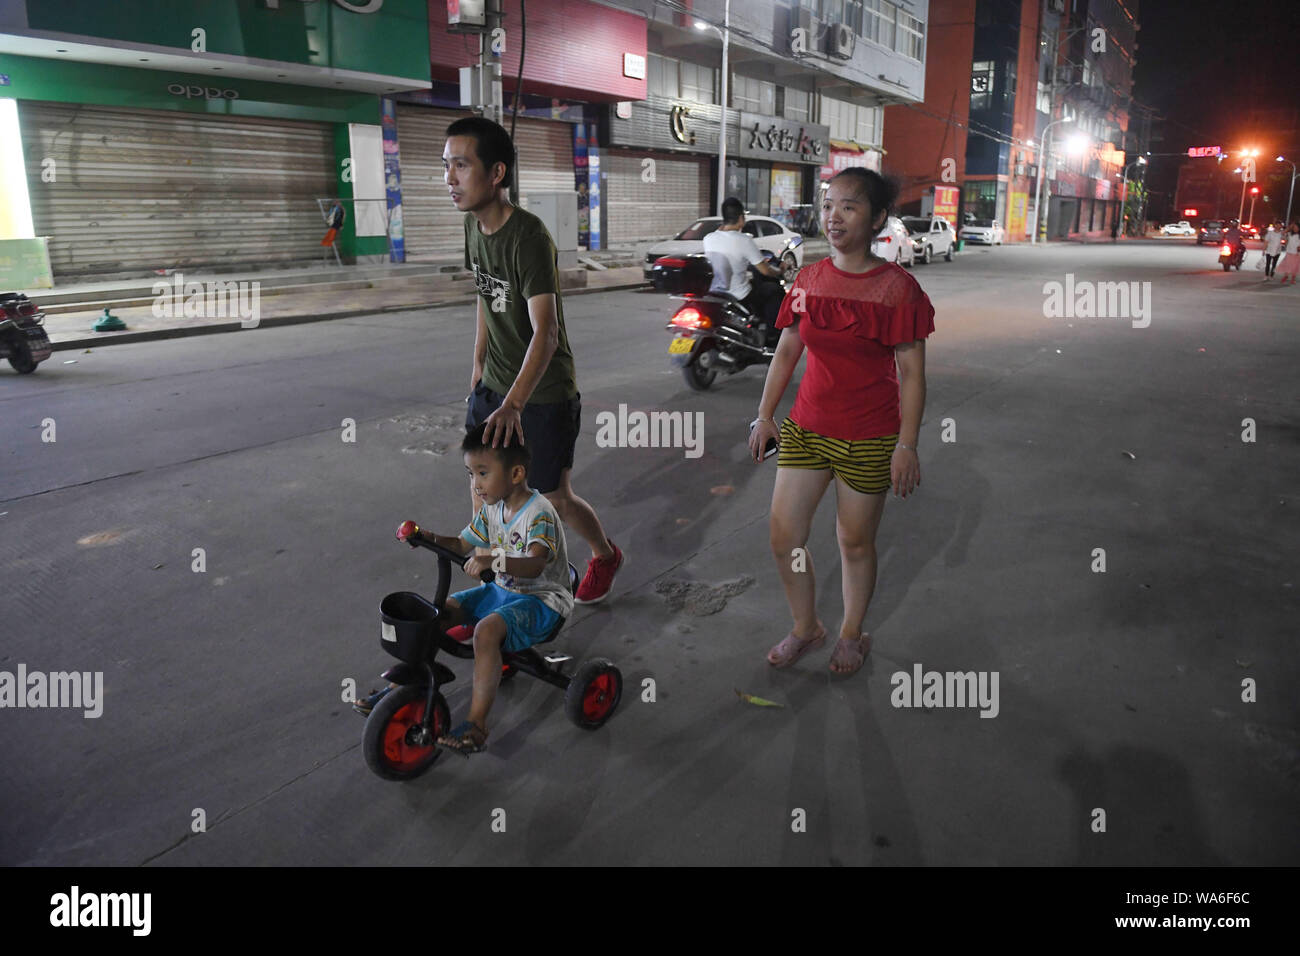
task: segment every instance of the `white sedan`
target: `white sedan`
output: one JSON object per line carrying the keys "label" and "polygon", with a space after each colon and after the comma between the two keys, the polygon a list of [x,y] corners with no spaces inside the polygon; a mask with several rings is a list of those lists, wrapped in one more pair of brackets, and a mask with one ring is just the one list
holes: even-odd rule
{"label": "white sedan", "polygon": [[1196,231],[1188,221],[1180,221],[1177,223],[1166,224],[1161,230],[1161,235],[1194,236],[1198,235]]}
{"label": "white sedan", "polygon": [[907,230],[899,218],[890,215],[881,231],[872,242],[872,254],[887,261],[909,266],[915,263],[915,251]]}
{"label": "white sedan", "polygon": [[[766,216],[746,215],[742,231],[751,236],[761,251],[774,253],[786,282],[792,281],[803,264],[804,252],[802,236],[776,220]],[[647,281],[651,281],[654,262],[662,256],[683,256],[703,253],[703,238],[723,225],[721,217],[702,217],[671,240],[655,244],[647,250],[643,268]]]}
{"label": "white sedan", "polygon": [[967,242],[983,243],[990,245],[1002,245],[1004,240],[1004,229],[997,220],[985,219],[973,219],[960,229],[959,238]]}

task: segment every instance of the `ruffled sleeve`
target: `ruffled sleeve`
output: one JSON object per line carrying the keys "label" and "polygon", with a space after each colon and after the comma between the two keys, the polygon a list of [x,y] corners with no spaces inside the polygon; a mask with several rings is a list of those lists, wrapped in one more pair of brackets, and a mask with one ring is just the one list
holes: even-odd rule
{"label": "ruffled sleeve", "polygon": [[[796,278],[790,290],[783,299],[775,323],[775,328],[779,330],[788,327],[803,318],[806,313],[795,313],[793,306],[796,298],[802,301],[808,295],[801,284],[802,271]],[[799,290],[803,290],[800,294]]]}
{"label": "ruffled sleeve", "polygon": [[919,298],[892,305],[869,302],[853,302],[840,299],[816,299],[806,319],[816,328],[831,332],[849,332],[859,338],[872,340],[889,347],[926,338],[934,331],[934,309],[927,296],[920,292]]}

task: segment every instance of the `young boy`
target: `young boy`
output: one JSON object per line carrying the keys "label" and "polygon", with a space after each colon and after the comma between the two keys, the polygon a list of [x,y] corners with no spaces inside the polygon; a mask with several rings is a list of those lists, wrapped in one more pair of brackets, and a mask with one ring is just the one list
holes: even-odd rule
{"label": "young boy", "polygon": [[[478,548],[504,551],[504,572],[497,571],[495,581],[452,594],[446,601],[445,614],[448,622],[473,626],[474,672],[469,718],[438,740],[439,744],[464,756],[484,750],[488,734],[486,720],[493,703],[502,670],[502,650],[518,652],[541,641],[573,611],[574,599],[569,589],[569,566],[563,529],[555,509],[541,493],[529,487],[526,480],[530,458],[528,447],[518,442],[496,447],[484,444],[483,425],[466,434],[462,448],[473,491],[484,502],[472,522],[456,537],[430,535],[437,544],[465,555]],[[473,577],[493,568],[494,556],[486,554],[470,556],[463,569]],[[367,710],[387,691],[382,691],[366,700]]]}

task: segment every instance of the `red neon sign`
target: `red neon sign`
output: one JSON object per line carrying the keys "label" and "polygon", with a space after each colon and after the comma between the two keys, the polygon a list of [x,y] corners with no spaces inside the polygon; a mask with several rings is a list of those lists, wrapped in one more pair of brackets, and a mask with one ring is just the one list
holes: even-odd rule
{"label": "red neon sign", "polygon": [[1183,210],[1183,215],[1186,217],[1195,217],[1199,215],[1198,209],[1194,208],[1187,208]]}
{"label": "red neon sign", "polygon": [[1206,146],[1202,147],[1192,147],[1188,149],[1188,156],[1193,158],[1200,157],[1217,156],[1221,154],[1221,147],[1217,146]]}

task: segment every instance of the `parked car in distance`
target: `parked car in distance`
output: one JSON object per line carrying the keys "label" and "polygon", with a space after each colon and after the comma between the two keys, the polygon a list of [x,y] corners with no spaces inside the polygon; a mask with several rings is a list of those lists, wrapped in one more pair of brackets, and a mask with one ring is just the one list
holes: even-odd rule
{"label": "parked car in distance", "polygon": [[908,232],[911,239],[915,255],[924,263],[930,263],[935,256],[943,255],[947,261],[952,261],[955,242],[955,235],[951,225],[943,217],[902,217],[901,222]]}
{"label": "parked car in distance", "polygon": [[874,256],[909,267],[915,263],[915,251],[907,230],[900,219],[890,215],[878,236],[873,240],[871,251]]}
{"label": "parked car in distance", "polygon": [[[803,264],[804,252],[802,236],[770,217],[746,215],[743,232],[753,237],[760,251],[773,253],[779,263],[785,281],[791,281]],[[652,270],[655,260],[663,256],[685,256],[704,253],[703,241],[705,236],[722,226],[721,217],[702,217],[670,240],[655,244],[647,250],[642,272],[648,282],[653,282]]]}
{"label": "parked car in distance", "polygon": [[996,219],[973,219],[960,229],[959,238],[968,242],[984,243],[990,245],[1002,245],[1004,240],[1004,229]]}
{"label": "parked car in distance", "polygon": [[1224,227],[1224,222],[1217,220],[1210,220],[1205,222],[1197,232],[1197,246],[1206,243],[1216,243],[1221,241],[1223,237]]}
{"label": "parked car in distance", "polygon": [[1178,221],[1180,222],[1167,224],[1161,228],[1161,235],[1192,236],[1197,236],[1197,230],[1193,228],[1189,222],[1185,221]]}

